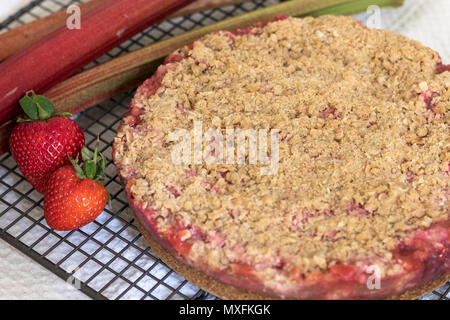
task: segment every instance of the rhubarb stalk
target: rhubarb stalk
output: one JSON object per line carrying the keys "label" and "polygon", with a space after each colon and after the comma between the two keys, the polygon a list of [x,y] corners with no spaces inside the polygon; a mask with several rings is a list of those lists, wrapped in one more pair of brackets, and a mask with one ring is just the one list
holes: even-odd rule
{"label": "rhubarb stalk", "polygon": [[70,30],[63,27],[21,52],[8,59],[0,65],[0,125],[16,116],[19,112],[17,101],[29,90],[33,90],[38,93],[44,92],[82,67],[134,35],[171,14],[180,8],[192,2],[192,0],[109,0],[83,16],[81,29]]}
{"label": "rhubarb stalk", "polygon": [[[66,11],[62,10],[45,17],[39,19],[17,27],[0,35],[0,62],[41,39],[59,28],[64,26],[68,17]],[[89,0],[91,1],[79,5],[82,14],[86,14],[107,0]]]}
{"label": "rhubarb stalk", "polygon": [[350,15],[359,13],[364,11],[370,6],[375,5],[380,7],[384,7],[388,6],[395,7],[401,6],[405,0],[379,0],[375,1],[371,0],[360,0],[358,1],[347,1],[347,3],[338,4],[338,5],[323,9],[315,10],[308,15],[316,17],[327,14],[338,15]]}
{"label": "rhubarb stalk", "polygon": [[[13,29],[0,35],[0,62],[41,39],[59,28],[64,26],[68,17],[66,10],[62,10],[45,17],[20,26]],[[192,13],[214,8],[240,3],[244,2],[249,0],[198,0],[194,2],[170,15],[169,18],[188,15]],[[87,2],[79,4],[82,15],[86,14],[108,0],[91,0]]]}

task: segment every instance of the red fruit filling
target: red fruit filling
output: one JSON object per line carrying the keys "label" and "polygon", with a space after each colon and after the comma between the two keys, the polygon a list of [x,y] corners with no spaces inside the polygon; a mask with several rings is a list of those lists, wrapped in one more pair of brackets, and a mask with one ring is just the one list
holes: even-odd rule
{"label": "red fruit filling", "polygon": [[450,72],[450,65],[445,65],[441,62],[439,62],[436,67],[436,70],[437,74],[440,74],[447,71]]}
{"label": "red fruit filling", "polygon": [[426,109],[432,111],[436,104],[433,100],[440,95],[439,93],[431,91],[432,90],[427,90],[421,94],[421,97],[424,101],[426,105]]}

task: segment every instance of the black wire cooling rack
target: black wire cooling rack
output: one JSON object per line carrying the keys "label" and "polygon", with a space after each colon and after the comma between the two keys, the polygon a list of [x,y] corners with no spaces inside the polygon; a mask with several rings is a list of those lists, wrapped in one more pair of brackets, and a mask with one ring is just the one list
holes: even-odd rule
{"label": "black wire cooling rack", "polygon": [[[77,115],[76,119],[85,132],[86,145],[93,149],[99,134],[101,152],[107,157],[106,186],[111,197],[112,209],[107,207],[96,221],[80,229],[68,232],[60,232],[50,229],[45,221],[43,211],[43,197],[35,191],[23,177],[10,153],[0,156],[0,237],[7,242],[64,280],[76,277],[79,281],[80,290],[93,299],[214,299],[215,297],[199,289],[167,267],[147,245],[135,225],[111,157],[111,146],[118,125],[122,116],[126,111],[134,92],[132,91],[108,100]],[[179,34],[188,30],[278,2],[274,0],[260,0],[198,13],[161,22],[122,44],[86,68],[159,40]],[[62,0],[34,0],[1,23],[0,33],[67,7],[71,4],[84,1]],[[423,297],[422,299],[450,299],[450,282],[441,288]]]}

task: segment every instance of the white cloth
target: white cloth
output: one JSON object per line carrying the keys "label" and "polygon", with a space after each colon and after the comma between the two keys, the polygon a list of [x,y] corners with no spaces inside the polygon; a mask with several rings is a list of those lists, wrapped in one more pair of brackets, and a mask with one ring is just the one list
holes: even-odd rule
{"label": "white cloth", "polygon": [[0,21],[2,21],[24,6],[31,2],[30,0],[3,0],[1,1],[0,10]]}
{"label": "white cloth", "polygon": [[90,299],[74,287],[65,282],[57,276],[35,262],[30,258],[26,256],[2,240],[0,240],[0,299]]}

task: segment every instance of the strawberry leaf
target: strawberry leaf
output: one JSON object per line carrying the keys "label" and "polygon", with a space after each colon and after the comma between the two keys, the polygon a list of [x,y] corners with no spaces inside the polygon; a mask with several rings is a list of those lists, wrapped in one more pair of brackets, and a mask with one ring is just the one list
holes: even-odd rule
{"label": "strawberry leaf", "polygon": [[95,162],[93,161],[87,161],[89,162],[85,162],[83,166],[84,172],[87,178],[90,179],[94,179],[96,178],[97,166]]}
{"label": "strawberry leaf", "polygon": [[50,114],[38,104],[37,105],[38,113],[39,115],[39,119],[44,120],[46,120],[50,118],[51,116],[51,114]]}
{"label": "strawberry leaf", "polygon": [[74,115],[68,112],[64,112],[62,113],[58,113],[54,114],[54,116],[58,116],[71,117]]}
{"label": "strawberry leaf", "polygon": [[81,179],[85,179],[86,177],[86,176],[82,168],[77,164],[73,166],[75,167],[74,168],[76,172],[76,176]]}
{"label": "strawberry leaf", "polygon": [[[31,121],[36,120],[46,120],[54,116],[55,107],[51,100],[41,95],[36,95],[34,91],[32,89],[26,93],[26,95],[18,101],[24,111],[26,115]],[[20,120],[23,122],[23,119]]]}
{"label": "strawberry leaf", "polygon": [[36,95],[34,96],[33,96],[32,100],[50,116],[52,116],[55,111],[55,107],[51,100],[41,95]]}
{"label": "strawberry leaf", "polygon": [[[94,150],[93,155],[87,147],[83,147],[81,151],[82,162],[83,163],[79,165],[78,154],[76,160],[70,159],[71,162],[75,169],[77,173],[77,177],[81,179],[89,179],[94,180],[99,182],[103,180],[105,176],[104,173],[106,165],[106,159],[103,154],[98,151],[99,137],[97,140],[97,144]],[[91,155],[94,157],[91,160]]]}
{"label": "strawberry leaf", "polygon": [[97,163],[98,152],[98,148],[99,140],[97,140],[97,144],[94,150],[93,162],[96,163]]}
{"label": "strawberry leaf", "polygon": [[19,103],[22,108],[27,116],[32,120],[37,120],[39,119],[38,114],[38,109],[37,105],[33,100],[32,98],[27,95],[24,96],[24,97],[19,100]]}
{"label": "strawberry leaf", "polygon": [[102,176],[104,175],[106,166],[106,159],[103,155],[102,153],[101,155],[101,159],[98,164],[98,174]]}
{"label": "strawberry leaf", "polygon": [[17,119],[17,123],[31,122],[34,121],[34,120],[27,118],[18,117]]}
{"label": "strawberry leaf", "polygon": [[78,154],[76,158],[76,159],[69,157],[69,159],[74,168],[76,172],[76,176],[81,179],[85,179],[86,177],[86,176],[83,170],[78,163]]}
{"label": "strawberry leaf", "polygon": [[100,154],[101,158],[98,162],[97,165],[97,180],[99,181],[103,181],[105,177],[105,176],[106,158],[102,155],[104,154]]}
{"label": "strawberry leaf", "polygon": [[89,161],[90,159],[90,152],[88,148],[87,147],[83,147],[81,153],[83,162],[84,161]]}

